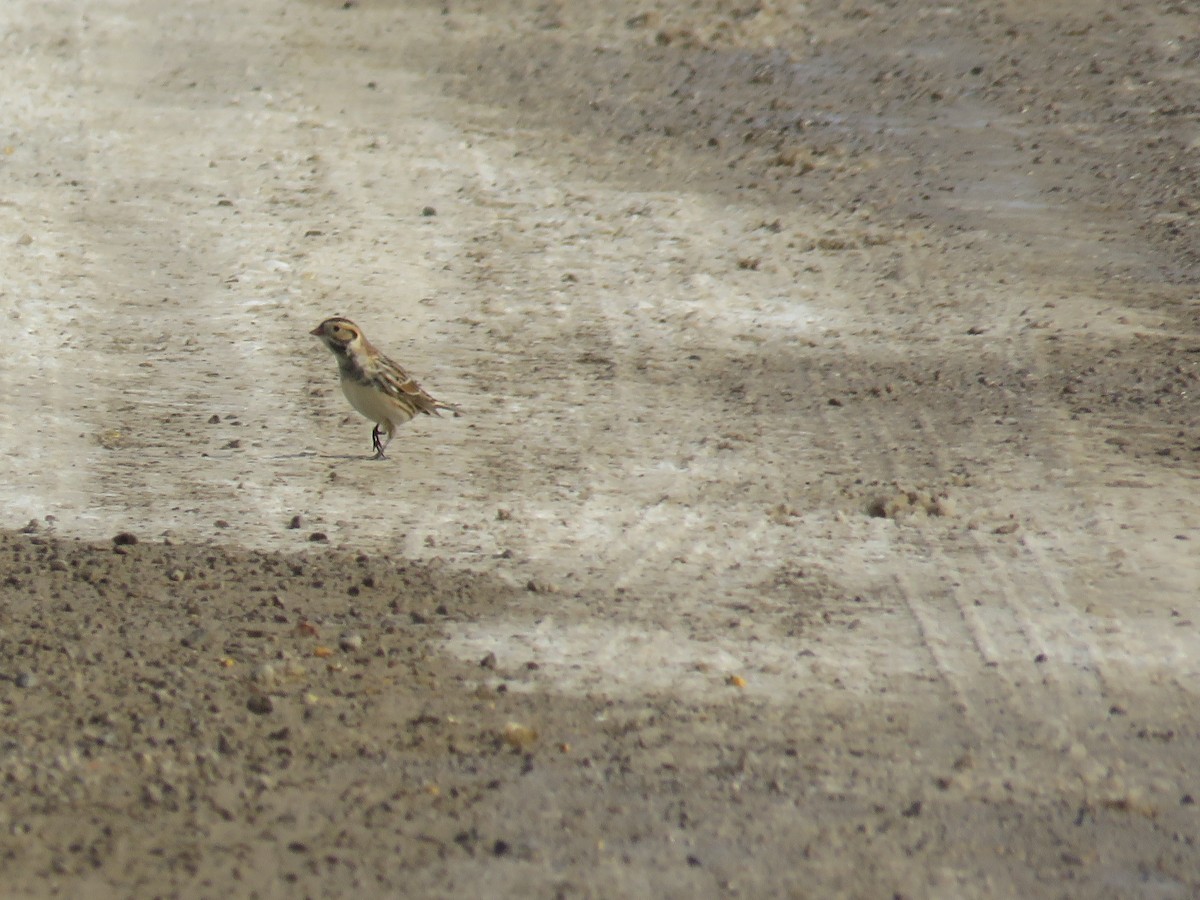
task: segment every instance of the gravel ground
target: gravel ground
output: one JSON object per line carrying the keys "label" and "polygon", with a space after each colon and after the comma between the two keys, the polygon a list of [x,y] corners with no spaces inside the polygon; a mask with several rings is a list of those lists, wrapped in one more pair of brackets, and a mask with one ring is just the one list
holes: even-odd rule
{"label": "gravel ground", "polygon": [[[0,294],[13,340],[0,368],[9,400],[0,411],[0,713],[0,861],[11,896],[1064,897],[1197,896],[1199,538],[1195,199],[1198,22],[1183,3],[931,6],[914,2],[484,2],[88,0],[82,3],[11,2],[0,10],[4,48]],[[306,332],[332,314],[347,315],[462,415],[406,425],[382,462],[369,461],[370,427],[343,402],[330,355]]]}

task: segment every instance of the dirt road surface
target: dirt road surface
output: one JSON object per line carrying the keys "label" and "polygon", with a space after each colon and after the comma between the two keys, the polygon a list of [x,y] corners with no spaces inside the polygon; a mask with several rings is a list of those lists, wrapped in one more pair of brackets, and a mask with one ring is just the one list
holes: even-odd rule
{"label": "dirt road surface", "polygon": [[[0,892],[13,896],[1004,897],[1193,897],[1200,893],[1200,564],[1196,175],[1200,23],[1187,4],[838,2],[411,0],[92,0],[1,5],[0,290],[6,326],[0,503]],[[383,462],[369,461],[370,428],[341,398],[333,359],[307,331],[332,314],[348,315],[462,415],[408,424]]]}

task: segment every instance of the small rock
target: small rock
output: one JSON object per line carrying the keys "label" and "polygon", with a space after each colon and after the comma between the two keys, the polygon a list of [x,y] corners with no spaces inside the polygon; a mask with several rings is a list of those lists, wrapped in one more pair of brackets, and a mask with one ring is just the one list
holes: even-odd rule
{"label": "small rock", "polygon": [[661,14],[656,11],[643,11],[625,20],[626,27],[632,29],[640,29],[650,27],[655,27],[661,22]]}
{"label": "small rock", "polygon": [[210,636],[207,630],[201,627],[194,629],[186,635],[180,641],[181,645],[188,648],[196,649],[206,645],[209,641]]}
{"label": "small rock", "polygon": [[427,205],[422,208],[421,215],[424,217],[432,217],[438,215],[435,207]]}
{"label": "small rock", "polygon": [[288,528],[295,530],[299,529],[303,527],[304,521],[303,517],[298,514],[293,516],[289,523]]}
{"label": "small rock", "polygon": [[274,708],[271,698],[265,695],[255,694],[249,698],[246,705],[248,710],[252,713],[258,715],[265,715],[271,713]]}
{"label": "small rock", "polygon": [[278,685],[280,679],[279,672],[276,666],[271,663],[264,663],[255,668],[252,674],[252,678],[255,683],[265,688],[272,688]]}
{"label": "small rock", "polygon": [[480,660],[479,664],[481,668],[494,670],[497,666],[497,658],[494,652],[489,652]]}
{"label": "small rock", "polygon": [[306,670],[301,662],[295,659],[288,659],[284,666],[284,673],[288,678],[297,679],[303,678],[306,674]]}
{"label": "small rock", "polygon": [[20,688],[32,688],[37,686],[38,681],[36,676],[32,672],[24,671],[17,674],[13,680],[16,686]]}
{"label": "small rock", "polygon": [[352,653],[361,650],[364,644],[364,641],[361,635],[350,633],[339,636],[339,647],[343,652]]}
{"label": "small rock", "polygon": [[127,531],[123,531],[115,535],[112,539],[112,543],[116,546],[130,546],[138,544],[138,537],[132,533]]}
{"label": "small rock", "polygon": [[504,742],[514,749],[523,751],[537,742],[539,735],[535,729],[517,722],[509,722],[504,727],[501,734]]}
{"label": "small rock", "polygon": [[324,532],[313,532],[308,539],[310,542],[317,543],[328,543],[329,538]]}
{"label": "small rock", "polygon": [[[110,450],[114,450],[119,449],[126,445],[126,437],[120,430],[110,428],[102,430],[95,435],[96,440],[99,445],[105,449]],[[142,363],[143,367],[150,364]]]}
{"label": "small rock", "polygon": [[955,517],[957,513],[957,508],[954,500],[947,496],[937,496],[932,499],[929,508],[929,514],[933,516],[944,517]]}

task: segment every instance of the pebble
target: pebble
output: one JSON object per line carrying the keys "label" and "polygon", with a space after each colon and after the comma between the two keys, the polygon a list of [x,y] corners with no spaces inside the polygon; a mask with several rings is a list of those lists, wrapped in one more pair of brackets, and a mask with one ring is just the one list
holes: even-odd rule
{"label": "pebble", "polygon": [[285,662],[284,673],[288,678],[297,679],[305,677],[306,670],[302,663],[294,659],[290,659]]}
{"label": "pebble", "polygon": [[356,652],[362,649],[364,641],[361,635],[350,633],[339,636],[339,648],[344,652]]}
{"label": "pebble", "polygon": [[203,628],[195,628],[180,640],[182,646],[194,649],[201,647],[207,644],[210,636],[207,630]]}
{"label": "pebble", "polygon": [[279,671],[275,665],[271,663],[264,663],[255,668],[252,674],[252,678],[255,683],[263,687],[268,688],[274,687],[279,684],[280,678]]}
{"label": "pebble", "polygon": [[112,543],[116,546],[130,546],[138,544],[138,537],[132,533],[127,531],[123,531],[115,535],[112,539]]}
{"label": "pebble", "polygon": [[38,682],[37,677],[31,672],[25,671],[17,674],[14,679],[15,686],[22,688],[31,688],[36,687]]}
{"label": "pebble", "polygon": [[271,713],[274,708],[273,700],[265,695],[257,694],[250,697],[247,701],[246,706],[249,711],[257,715],[265,715]]}
{"label": "pebble", "polygon": [[505,743],[516,750],[524,750],[536,743],[539,736],[536,730],[523,724],[515,722],[508,722],[502,730],[501,735]]}

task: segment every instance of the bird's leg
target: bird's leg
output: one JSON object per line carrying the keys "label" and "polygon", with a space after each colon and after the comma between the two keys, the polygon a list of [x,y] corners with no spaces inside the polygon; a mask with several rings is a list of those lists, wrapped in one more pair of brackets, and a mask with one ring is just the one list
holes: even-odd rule
{"label": "bird's leg", "polygon": [[375,452],[374,459],[384,459],[384,445],[381,441],[381,436],[382,432],[378,424],[374,426],[372,433],[372,441]]}

